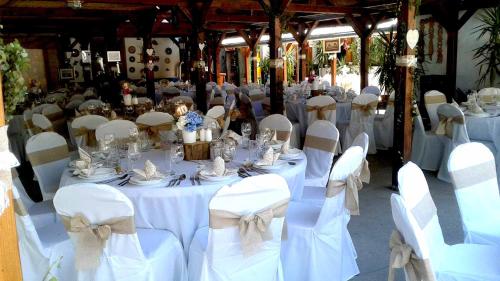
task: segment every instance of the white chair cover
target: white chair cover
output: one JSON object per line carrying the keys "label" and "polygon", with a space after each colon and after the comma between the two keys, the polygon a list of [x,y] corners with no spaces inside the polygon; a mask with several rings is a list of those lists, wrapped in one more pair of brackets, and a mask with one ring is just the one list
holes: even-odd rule
{"label": "white chair cover", "polygon": [[[351,213],[346,208],[346,189],[342,189],[338,194],[326,198],[322,206],[294,201],[290,203],[287,215],[288,239],[282,245],[282,257],[285,279],[290,281],[315,280],[324,280],[327,276],[329,280],[336,280],[343,281],[348,280],[360,272],[355,261],[357,255],[347,228]],[[339,181],[347,181],[349,176],[354,174],[361,164],[363,157],[363,150],[356,146],[348,149],[335,164],[330,175],[330,182]],[[324,197],[326,190],[322,189]]]}
{"label": "white chair cover", "polygon": [[78,99],[74,99],[76,100],[71,100],[70,102],[65,105],[65,109],[69,110],[73,110],[79,108],[79,106],[85,101]]}
{"label": "white chair cover", "polygon": [[23,113],[23,118],[25,126],[28,132],[29,136],[31,136],[34,134],[32,130],[33,125],[32,118],[33,114],[32,110],[28,109],[25,109]]}
{"label": "white chair cover", "polygon": [[101,107],[105,104],[101,101],[96,99],[89,99],[79,105],[78,110],[81,111],[86,110],[90,105],[94,105],[96,107]]}
{"label": "white chair cover", "polygon": [[363,162],[360,168],[358,176],[360,176],[362,182],[369,183],[370,181],[370,175],[369,164],[367,159],[367,155],[369,147],[369,138],[367,134],[365,133],[360,133],[354,140],[352,144],[352,146],[358,146],[362,148],[363,150]]}
{"label": "white chair cover", "polygon": [[66,140],[59,134],[52,132],[44,132],[33,136],[29,139],[26,145],[26,150],[27,156],[33,168],[34,173],[38,180],[42,194],[43,200],[48,200],[52,198],[57,190],[61,176],[70,161]]}
{"label": "white chair cover", "polygon": [[70,98],[70,102],[74,101],[78,101],[77,100],[82,102],[85,101],[85,96],[81,94],[74,94],[76,95],[72,95]]}
{"label": "white chair cover", "polygon": [[481,89],[478,93],[479,100],[485,103],[495,103],[499,101],[500,101],[500,89],[498,88],[493,88],[489,87],[491,88],[485,88]]}
{"label": "white chair cover", "polygon": [[[223,123],[219,123],[218,120],[223,120],[220,122],[224,121],[225,111],[225,110],[224,106],[220,105],[216,105],[207,111],[206,116],[204,120],[204,125],[208,126],[212,123],[215,123],[219,129],[223,129],[223,126],[220,125]],[[211,132],[213,133],[217,134],[212,136],[215,138],[220,135],[220,131],[218,132]]]}
{"label": "white chair cover", "polygon": [[476,244],[488,244],[500,246],[500,198],[494,157],[488,148],[482,144],[473,142],[459,145],[454,149],[450,155],[448,163],[448,167],[453,185],[461,216],[464,233],[464,242]]}
{"label": "white chair cover", "polygon": [[481,280],[500,280],[500,269],[496,261],[500,260],[500,251],[492,246],[465,244],[447,245],[444,240],[434,204],[430,195],[425,177],[419,168],[414,164],[410,162],[398,171],[399,188],[401,196],[393,194],[391,200],[393,218],[397,229],[404,238],[404,243],[411,247],[419,259],[427,260],[433,274],[433,279],[421,279],[425,280],[458,280],[462,281]]}
{"label": "white chair cover", "polygon": [[440,122],[436,130],[436,134],[440,134],[441,132],[448,137],[442,138],[444,145],[443,155],[437,177],[442,180],[447,182],[451,181],[447,166],[450,153],[455,147],[461,144],[470,142],[466,128],[464,115],[460,109],[450,104],[443,104],[438,107],[437,112]]}
{"label": "white chair cover", "polygon": [[96,89],[92,87],[88,87],[83,94],[85,98],[86,97],[95,97],[97,96],[96,91]]}
{"label": "white chair cover", "polygon": [[162,112],[147,112],[137,117],[136,122],[137,124],[141,124],[153,126],[169,123],[174,124],[175,120],[173,116],[168,113]]}
{"label": "white chair cover", "polygon": [[426,132],[420,115],[414,116],[414,127],[412,140],[412,144],[411,161],[418,165],[421,169],[431,171],[438,171],[443,155],[444,146],[443,141],[444,136],[439,136],[432,132]]}
{"label": "white chair cover", "polygon": [[394,103],[395,95],[393,91],[389,97],[385,113],[381,119],[375,118],[374,123],[374,135],[377,147],[377,149],[385,150],[391,148],[393,145],[394,118]]}
{"label": "white chair cover", "polygon": [[336,102],[332,97],[328,96],[317,96],[311,98],[307,100],[306,106],[307,116],[307,123],[309,127],[312,124],[317,120],[329,120],[332,124],[336,125]]}
{"label": "white chair cover", "polygon": [[[290,143],[290,138],[292,134],[292,125],[286,116],[279,114],[273,114],[261,120],[259,124],[259,130],[264,130],[262,129],[268,128],[277,132],[277,138],[286,142]],[[297,134],[300,132],[296,132]]]}
{"label": "white chair cover", "polygon": [[42,112],[45,107],[51,105],[46,103],[45,104],[41,104],[37,106],[36,106],[32,109],[33,113],[42,114]]}
{"label": "white chair cover", "polygon": [[434,90],[433,90],[426,92],[424,95],[424,100],[426,109],[431,122],[431,131],[435,131],[439,123],[439,119],[437,113],[437,109],[440,104],[442,104],[446,103],[446,96],[442,93],[438,91]]}
{"label": "white chair cover", "polygon": [[[281,239],[287,204],[290,198],[290,194],[285,180],[278,175],[271,174],[246,178],[231,186],[223,186],[212,199],[209,204],[210,220],[210,227],[197,230],[189,251],[189,280],[204,281],[227,281],[231,280],[246,281],[260,280],[265,281],[278,281],[283,280],[280,256]],[[237,223],[233,226],[218,223],[221,217],[215,214],[228,211],[236,220],[247,220],[251,222],[258,219],[265,220],[267,225],[266,237],[260,242],[249,243],[255,247],[252,251],[247,251],[240,237],[240,231],[244,231]]]}
{"label": "white chair cover", "polygon": [[32,117],[32,122],[36,132],[36,129],[43,131],[46,131],[53,130],[52,122],[45,116],[41,114],[34,113]]}
{"label": "white chair cover", "polygon": [[[55,277],[59,280],[76,280],[76,273],[74,269],[74,262],[72,246],[70,241],[61,223],[51,223],[36,228],[29,213],[26,210],[20,198],[17,188],[14,186],[12,190],[14,207],[20,259],[22,268],[23,280],[48,280],[51,277]],[[49,278],[41,279],[47,275]]]}
{"label": "white chair cover", "polygon": [[[102,116],[96,115],[85,115],[80,117],[75,118],[71,124],[70,136],[75,140],[74,144],[78,147],[88,145],[94,141],[92,140],[88,140],[89,134],[81,134],[77,131],[83,127],[84,129],[94,131],[94,134],[89,135],[95,135],[95,131],[97,127],[108,122],[108,119]],[[90,136],[93,137],[95,136]]]}
{"label": "white chair cover", "polygon": [[46,102],[50,102],[50,100],[54,100],[56,102],[64,102],[66,98],[66,94],[64,93],[59,92],[57,93],[48,94],[45,99]]}
{"label": "white chair cover", "polygon": [[380,96],[381,92],[379,88],[375,86],[368,86],[362,89],[360,94],[372,94],[378,96]]}
{"label": "white chair cover", "polygon": [[177,97],[173,97],[170,101],[174,103],[177,102],[182,102],[187,106],[189,110],[192,110],[193,108],[194,102],[192,98],[188,96],[175,96]]}
{"label": "white chair cover", "polygon": [[352,104],[351,117],[349,125],[345,132],[344,141],[343,145],[344,149],[349,148],[352,144],[352,142],[356,136],[363,132],[367,133],[370,140],[368,154],[376,154],[376,147],[373,129],[373,125],[375,116],[375,112],[378,102],[378,97],[372,94],[364,94],[360,95],[353,99]]}
{"label": "white chair cover", "polygon": [[334,124],[326,120],[318,120],[308,127],[305,139],[303,150],[306,155],[307,161],[306,174],[304,186],[312,186],[325,187],[327,183],[335,152],[339,139],[339,133]]}
{"label": "white chair cover", "polygon": [[136,124],[130,121],[126,120],[113,120],[106,123],[99,125],[96,129],[96,136],[97,140],[104,139],[105,134],[114,134],[116,140],[117,139],[124,139],[129,137],[129,130],[132,128],[137,128]]}
{"label": "white chair cover", "polygon": [[[179,242],[170,232],[164,230],[144,229],[136,229],[132,222],[128,229],[119,234],[112,227],[109,236],[104,241],[102,253],[99,258],[99,262],[96,268],[91,267],[78,270],[78,281],[127,280],[140,281],[159,280],[182,281],[187,280],[185,262],[183,252]],[[126,196],[116,189],[109,186],[87,183],[71,185],[61,188],[57,193],[54,199],[55,208],[64,221],[70,222],[72,218],[83,216],[92,226],[111,225],[110,220],[134,220],[134,209],[132,204]],[[78,237],[83,233],[70,229],[66,230],[74,244],[79,242]],[[79,266],[79,258],[89,257],[89,254],[81,253],[75,250],[75,265]]]}
{"label": "white chair cover", "polygon": [[144,97],[138,97],[138,104],[145,104],[149,103],[152,104],[153,102],[150,98]]}

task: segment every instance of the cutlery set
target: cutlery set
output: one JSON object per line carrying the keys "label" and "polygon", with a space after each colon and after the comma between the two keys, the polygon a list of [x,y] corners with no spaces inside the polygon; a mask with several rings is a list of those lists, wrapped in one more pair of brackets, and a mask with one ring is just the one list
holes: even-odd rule
{"label": "cutlery set", "polygon": [[178,177],[176,177],[169,181],[169,182],[166,187],[168,187],[179,186],[182,181],[186,179],[186,175],[184,174],[182,174]]}

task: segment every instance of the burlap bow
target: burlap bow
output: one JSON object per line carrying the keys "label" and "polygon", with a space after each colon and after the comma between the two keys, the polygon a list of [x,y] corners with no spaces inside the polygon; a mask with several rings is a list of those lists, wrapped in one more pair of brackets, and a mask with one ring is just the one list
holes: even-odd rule
{"label": "burlap bow", "polygon": [[305,141],[304,144],[304,148],[307,147],[316,149],[324,151],[330,153],[334,153],[337,145],[337,142],[333,139],[314,136],[310,135],[306,135]]}
{"label": "burlap bow", "polygon": [[85,127],[79,127],[81,128],[74,129],[74,136],[77,137],[81,136],[82,137],[84,141],[83,143],[90,147],[94,147],[97,146],[97,142],[95,133],[95,129],[89,129]]}
{"label": "burlap bow", "polygon": [[161,141],[160,134],[161,131],[169,131],[173,128],[171,123],[164,123],[156,125],[150,125],[142,124],[138,123],[137,125],[140,131],[146,131],[151,139],[156,143]]}
{"label": "burlap bow", "polygon": [[453,136],[453,127],[454,123],[457,124],[464,124],[465,121],[463,116],[459,115],[459,116],[448,117],[438,113],[439,121],[438,127],[436,129],[436,135],[445,135],[450,138],[454,137]]}
{"label": "burlap bow", "polygon": [[47,114],[44,114],[46,118],[53,122],[57,120],[64,119],[64,113],[62,111],[58,111],[56,112],[51,113]]}
{"label": "burlap bow", "polygon": [[336,104],[334,103],[323,106],[311,106],[307,105],[306,107],[306,111],[308,112],[312,112],[316,111],[316,115],[318,120],[326,120],[326,116],[325,115],[326,111],[329,111],[336,110]]}
{"label": "burlap bow", "polygon": [[390,245],[391,252],[390,255],[390,259],[388,281],[394,281],[395,277],[395,269],[404,268],[409,281],[434,281],[435,278],[428,259],[421,259],[416,255],[411,246],[404,243],[401,235],[398,230],[394,230],[391,236]]}
{"label": "burlap bow", "polygon": [[[288,199],[278,202],[263,210],[254,214],[246,215],[242,216],[238,214],[223,210],[210,210],[210,228],[215,229],[221,229],[236,226],[240,227],[239,228],[242,251],[245,256],[251,255],[260,249],[263,242],[273,239],[272,233],[269,229],[269,226],[273,218],[281,218],[285,216],[288,205]],[[286,232],[286,226],[282,229]]]}
{"label": "burlap bow", "polygon": [[361,169],[360,172],[360,180],[363,182],[368,184],[370,181],[370,176],[369,163],[365,158],[362,163]]}
{"label": "burlap bow", "polygon": [[446,103],[446,97],[443,95],[438,95],[436,96],[425,96],[424,99],[425,103],[428,104],[437,104]]}
{"label": "burlap bow", "polygon": [[219,117],[215,118],[220,127],[220,128],[224,128],[225,122],[225,120],[224,115],[220,115]]}
{"label": "burlap bow", "polygon": [[52,126],[46,127],[48,128],[42,129],[42,128],[35,125],[33,125],[32,129],[31,127],[32,132],[34,135],[44,132],[53,132],[54,130]]}
{"label": "burlap bow", "polygon": [[27,121],[26,119],[24,124],[26,129],[31,129],[35,126],[34,125],[32,121],[32,119],[28,119]]}
{"label": "burlap bow", "polygon": [[329,181],[327,186],[326,197],[330,198],[338,195],[341,191],[345,189],[345,206],[349,211],[351,215],[359,215],[359,200],[358,191],[362,189],[362,183],[360,179],[357,175],[360,172],[355,172],[347,177],[345,181],[337,180],[333,180]]}
{"label": "burlap bow", "polygon": [[64,145],[50,148],[49,149],[32,152],[27,155],[30,162],[32,166],[36,166],[45,164],[51,162],[61,160],[69,157],[68,147],[65,143]]}
{"label": "burlap bow", "polygon": [[130,217],[114,218],[96,225],[92,225],[86,217],[82,214],[78,214],[73,217],[65,216],[61,216],[63,224],[68,232],[71,232],[75,239],[75,265],[78,270],[86,270],[93,269],[99,266],[102,253],[108,239],[112,233],[121,234],[131,234],[135,233],[134,217]]}
{"label": "burlap bow", "polygon": [[363,115],[367,116],[371,114],[376,108],[378,103],[379,102],[375,101],[367,104],[361,104],[353,103],[352,105],[352,109],[355,110],[360,111]]}

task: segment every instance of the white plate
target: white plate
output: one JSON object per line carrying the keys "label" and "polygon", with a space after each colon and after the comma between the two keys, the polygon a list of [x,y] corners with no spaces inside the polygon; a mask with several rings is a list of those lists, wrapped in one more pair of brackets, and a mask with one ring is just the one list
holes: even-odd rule
{"label": "white plate", "polygon": [[160,184],[167,181],[165,180],[168,178],[160,178],[148,181],[143,179],[141,176],[132,176],[130,179],[129,183],[133,185],[144,186],[155,185]]}
{"label": "white plate", "polygon": [[491,114],[486,112],[480,113],[478,113],[466,112],[465,115],[475,117],[490,117],[493,115]]}
{"label": "white plate", "polygon": [[115,170],[111,168],[98,168],[94,173],[94,174],[88,176],[82,175],[78,175],[79,178],[83,180],[90,181],[100,181],[110,179],[117,176]]}
{"label": "white plate", "polygon": [[302,158],[301,155],[302,154],[280,154],[279,159],[284,160],[298,160]]}
{"label": "white plate", "polygon": [[238,178],[238,174],[236,173],[234,174],[232,174],[224,176],[219,176],[221,177],[215,176],[207,176],[199,175],[199,177],[200,179],[212,182],[221,182],[231,180]]}
{"label": "white plate", "polygon": [[254,167],[258,168],[256,169],[271,170],[276,170],[281,169],[286,163],[287,165],[287,161],[279,160],[277,160],[274,165],[260,165],[256,163],[254,163]]}

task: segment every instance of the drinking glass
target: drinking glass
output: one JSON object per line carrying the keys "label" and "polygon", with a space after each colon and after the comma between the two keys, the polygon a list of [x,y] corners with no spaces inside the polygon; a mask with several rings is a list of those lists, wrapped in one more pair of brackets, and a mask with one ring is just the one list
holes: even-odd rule
{"label": "drinking glass", "polygon": [[241,132],[243,136],[243,141],[244,147],[248,147],[248,141],[250,136],[252,132],[252,127],[250,123],[249,122],[245,122],[241,124]]}
{"label": "drinking glass", "polygon": [[105,163],[107,167],[111,166],[110,159],[111,156],[114,152],[114,134],[105,134],[104,139],[100,140],[99,143],[99,148],[100,154],[101,152],[104,157]]}
{"label": "drinking glass", "polygon": [[139,138],[139,133],[137,127],[131,127],[133,128],[129,128],[129,141],[134,143],[138,142]]}
{"label": "drinking glass", "polygon": [[129,143],[128,148],[127,154],[128,162],[128,170],[131,171],[135,168],[134,167],[135,162],[141,158],[141,153],[139,147],[137,143]]}
{"label": "drinking glass", "polygon": [[139,133],[139,139],[140,147],[141,151],[146,151],[149,149],[150,143],[149,136],[147,132],[143,131]]}
{"label": "drinking glass", "polygon": [[256,140],[249,140],[248,145],[248,150],[249,154],[248,157],[248,161],[252,163],[257,159],[256,157],[256,153],[258,145],[258,141]]}
{"label": "drinking glass", "polygon": [[173,162],[173,163],[177,164],[181,162],[184,158],[184,148],[182,144],[173,144],[170,151],[171,159]]}
{"label": "drinking glass", "polygon": [[172,159],[171,146],[173,145],[169,145],[165,151],[165,171],[167,176],[172,175],[174,175],[172,167]]}

